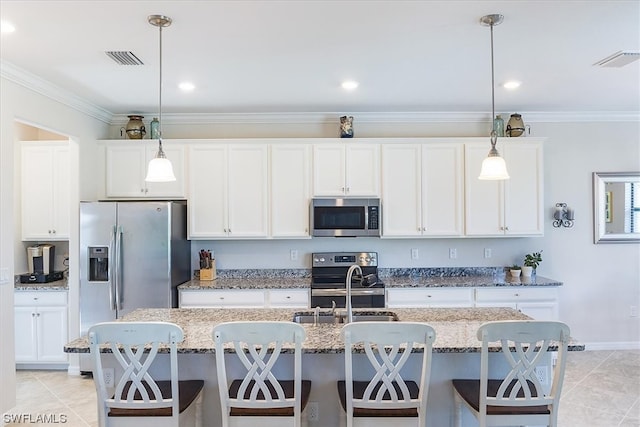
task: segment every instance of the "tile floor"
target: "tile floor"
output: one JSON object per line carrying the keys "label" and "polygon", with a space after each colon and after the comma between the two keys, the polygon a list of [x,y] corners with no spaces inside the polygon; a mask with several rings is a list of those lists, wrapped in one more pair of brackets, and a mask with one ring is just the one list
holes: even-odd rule
{"label": "tile floor", "polygon": [[[559,427],[640,427],[640,349],[630,351],[601,351],[569,352],[564,388],[560,406]],[[15,416],[20,415],[27,416],[20,422],[5,423],[6,427],[39,426],[59,424],[75,427],[98,427],[97,419],[94,386],[92,380],[81,377],[67,375],[66,371],[17,371],[17,406],[7,414]],[[55,417],[47,420],[37,419],[41,416]]]}

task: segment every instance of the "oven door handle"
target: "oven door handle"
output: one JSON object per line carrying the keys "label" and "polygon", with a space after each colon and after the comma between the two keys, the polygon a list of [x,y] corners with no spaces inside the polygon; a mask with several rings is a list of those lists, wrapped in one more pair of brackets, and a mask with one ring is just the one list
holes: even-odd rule
{"label": "oven door handle", "polygon": [[[311,296],[346,296],[347,294],[346,289],[311,289]],[[374,289],[351,289],[351,296],[385,295],[385,288],[376,288]]]}

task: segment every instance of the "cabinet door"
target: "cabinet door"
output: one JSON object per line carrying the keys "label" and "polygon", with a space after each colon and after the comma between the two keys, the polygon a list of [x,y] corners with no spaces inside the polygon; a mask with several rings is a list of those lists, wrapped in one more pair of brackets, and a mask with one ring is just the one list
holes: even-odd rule
{"label": "cabinet door", "polygon": [[54,155],[53,176],[54,187],[53,188],[53,196],[52,229],[55,238],[62,239],[68,239],[70,235],[70,198],[71,172],[70,153],[68,145],[63,147],[55,147],[53,150]]}
{"label": "cabinet door", "polygon": [[228,147],[228,236],[234,238],[267,237],[268,233],[268,151],[266,145],[239,145]]}
{"label": "cabinet door", "polygon": [[380,149],[379,145],[348,144],[345,148],[346,152],[345,161],[345,194],[351,196],[368,196],[375,197],[380,195]]}
{"label": "cabinet door", "polygon": [[384,237],[411,237],[420,236],[422,231],[421,214],[421,146],[417,144],[384,144],[382,148],[382,195],[383,213],[382,217]]}
{"label": "cabinet door", "polygon": [[43,362],[63,362],[67,360],[67,356],[62,349],[67,341],[67,307],[38,307],[36,316],[37,330],[37,339],[38,361]]}
{"label": "cabinet door", "polygon": [[543,161],[542,144],[519,141],[515,144],[510,144],[503,149],[505,159],[510,176],[509,180],[505,181],[505,233],[509,235],[543,235],[544,228],[543,217]]}
{"label": "cabinet door", "polygon": [[558,319],[558,302],[522,302],[517,305],[517,309],[528,316],[536,320],[554,321]]}
{"label": "cabinet door", "polygon": [[[176,177],[176,181],[159,183],[155,182],[143,182],[147,190],[146,196],[156,198],[186,198],[185,167],[185,150],[184,146],[176,143],[169,143],[163,142],[163,151],[167,158],[171,162],[174,173]],[[155,157],[158,149],[158,145],[152,145],[147,147],[145,166],[145,177],[149,161]]]}
{"label": "cabinet door", "polygon": [[140,141],[127,144],[108,145],[106,148],[106,197],[132,197],[136,198],[145,197],[147,190],[144,183],[144,179],[146,175],[146,168],[147,150],[145,142]]}
{"label": "cabinet door", "polygon": [[326,144],[328,145],[314,145],[313,150],[313,192],[314,196],[342,196],[346,194],[345,184],[346,180],[345,170],[346,154],[344,146],[340,145]]}
{"label": "cabinet door", "polygon": [[36,307],[15,307],[14,328],[15,326],[15,358],[17,363],[32,362],[37,361],[37,341],[36,322],[35,318],[36,314]]}
{"label": "cabinet door", "polygon": [[272,289],[268,291],[269,298],[269,302],[268,304],[269,308],[309,308],[310,302],[310,295],[308,289],[278,289],[276,290]]}
{"label": "cabinet door", "polygon": [[180,308],[265,308],[265,290],[214,290],[192,291],[180,291]]}
{"label": "cabinet door", "polygon": [[309,237],[309,208],[311,168],[310,146],[288,145],[272,145],[270,161],[271,187],[271,236],[288,238],[299,237]]}
{"label": "cabinet door", "polygon": [[227,207],[226,203],[227,193],[227,149],[225,145],[219,145],[213,144],[194,145],[189,147],[189,157],[190,161],[189,174],[189,194],[188,221],[189,238],[212,238],[227,237]]}
{"label": "cabinet door", "polygon": [[52,151],[50,147],[30,144],[22,146],[21,154],[22,158],[21,166],[22,170],[22,212],[21,216],[22,224],[22,235],[24,240],[40,239],[48,241],[52,234],[52,210],[54,203],[54,192]]}
{"label": "cabinet door", "polygon": [[[504,235],[504,190],[502,181],[478,180],[482,162],[486,157],[490,149],[489,137],[486,143],[471,143],[465,144],[465,235],[470,236],[499,236]],[[508,172],[512,172],[513,168],[507,163]],[[497,149],[503,154],[501,146]]]}
{"label": "cabinet door", "polygon": [[458,143],[440,143],[422,145],[422,234],[426,236],[460,236],[463,232],[463,145]]}
{"label": "cabinet door", "polygon": [[423,288],[409,289],[395,288],[397,289],[387,289],[387,307],[392,308],[401,308],[424,307],[432,308],[447,307],[473,307],[473,288],[466,288],[448,289],[444,288],[432,289]]}

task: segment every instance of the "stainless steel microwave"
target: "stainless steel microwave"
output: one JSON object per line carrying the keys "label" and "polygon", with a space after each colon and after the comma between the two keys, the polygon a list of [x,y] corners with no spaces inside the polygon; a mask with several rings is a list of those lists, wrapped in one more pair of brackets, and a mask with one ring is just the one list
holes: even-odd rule
{"label": "stainless steel microwave", "polygon": [[379,198],[312,198],[310,223],[312,228],[312,236],[323,237],[355,237],[359,236],[376,237],[381,236],[381,211]]}

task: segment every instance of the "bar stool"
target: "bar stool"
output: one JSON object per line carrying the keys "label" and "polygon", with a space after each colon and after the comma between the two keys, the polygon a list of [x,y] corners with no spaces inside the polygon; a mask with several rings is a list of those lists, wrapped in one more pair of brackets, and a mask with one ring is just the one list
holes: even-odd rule
{"label": "bar stool", "polygon": [[[177,343],[182,341],[184,336],[182,329],[175,324],[163,322],[106,322],[93,325],[88,332],[90,351],[94,364],[93,377],[96,385],[99,414],[99,426],[104,427],[131,427],[136,426],[165,427],[196,426],[204,380],[178,380]],[[119,369],[115,369],[114,388],[107,387],[104,376],[103,359],[111,356],[115,359],[124,372],[118,376]],[[161,347],[166,345],[169,353],[169,367],[165,366],[156,358]],[[169,380],[159,380],[157,374],[151,374],[152,370],[167,373]],[[111,353],[100,353],[103,347],[109,349]]]}
{"label": "bar stool", "polygon": [[[340,333],[345,345],[345,381],[338,381],[338,392],[341,404],[346,413],[347,427],[361,426],[365,427],[378,426],[425,426],[426,410],[432,355],[432,346],[435,339],[435,331],[430,325],[423,323],[401,322],[357,322],[345,325]],[[367,374],[354,374],[354,365],[353,348],[362,345],[369,362],[373,372],[365,378],[353,379]],[[403,368],[412,354],[421,358],[420,384],[403,378]],[[357,363],[358,370],[364,372],[365,367],[362,363]],[[413,354],[412,349],[419,349]]]}
{"label": "bar stool", "polygon": [[[249,426],[274,427],[290,426],[301,427],[301,413],[308,401],[311,388],[311,381],[302,380],[301,367],[301,345],[307,336],[303,326],[292,322],[229,322],[216,325],[213,330],[218,381],[223,427]],[[283,351],[293,352],[292,374],[290,379],[278,379],[272,371]],[[225,356],[225,343],[231,343],[227,348],[226,355],[230,358],[235,354],[244,368],[244,378],[228,381],[229,361]]]}
{"label": "bar stool", "polygon": [[[456,406],[454,426],[462,427],[462,408],[466,407],[478,420],[481,427],[490,426],[521,425],[540,425],[557,426],[558,407],[563,381],[566,362],[566,355],[570,331],[568,326],[562,322],[544,321],[500,321],[484,323],[478,330],[477,335],[482,342],[482,348],[480,364],[480,379],[452,379]],[[510,368],[509,372],[498,379],[489,379],[489,343],[500,341],[501,353],[505,358]],[[548,354],[553,351],[558,351],[558,358],[552,373],[552,384],[549,394],[536,376],[535,368],[547,362]]]}

